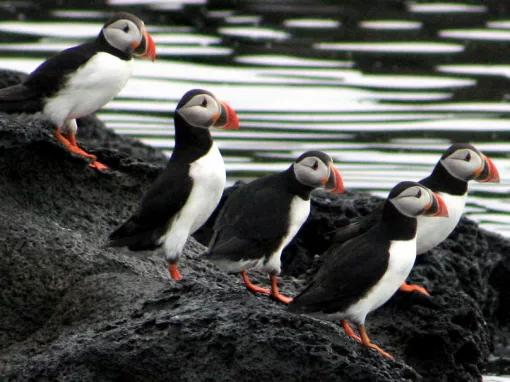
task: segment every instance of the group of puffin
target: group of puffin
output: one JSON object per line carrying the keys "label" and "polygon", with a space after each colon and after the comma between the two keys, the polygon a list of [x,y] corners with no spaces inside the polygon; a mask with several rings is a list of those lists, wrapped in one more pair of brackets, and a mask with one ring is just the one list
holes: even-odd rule
{"label": "group of puffin", "polygon": [[[429,176],[417,182],[406,181],[398,184],[391,190],[386,200],[369,215],[359,218],[336,232],[331,246],[322,256],[324,261],[310,284],[294,298],[283,296],[276,281],[281,269],[280,255],[306,221],[310,211],[310,193],[318,187],[336,193],[343,192],[343,181],[330,156],[320,151],[308,151],[299,156],[285,171],[260,178],[235,190],[228,198],[215,221],[212,238],[204,257],[226,272],[240,273],[247,289],[252,292],[267,295],[288,306],[289,311],[340,322],[348,336],[388,358],[392,356],[370,341],[364,326],[366,316],[390,299],[397,290],[429,294],[424,287],[405,283],[417,256],[440,244],[453,230],[459,221],[465,205],[469,181],[499,182],[499,175],[494,162],[470,144],[454,144],[445,151]],[[114,247],[127,247],[132,251],[163,249],[171,278],[177,282],[182,277],[176,265],[187,239],[205,223],[219,204],[225,185],[226,177],[223,159],[210,134],[209,128],[238,129],[239,121],[234,109],[208,91],[196,89],[186,93],[177,105],[174,116],[175,128],[175,147],[166,167],[144,195],[136,212],[109,236],[108,245]],[[142,20],[132,14],[120,12],[107,21],[94,41],[65,50],[41,64],[23,83],[0,90],[0,110],[7,112],[42,112],[55,126],[55,138],[69,151],[88,160],[90,167],[100,171],[108,170],[107,166],[78,146],[76,138],[76,119],[95,112],[114,97],[124,86],[131,74],[131,64],[135,56],[155,60],[156,53],[155,45]],[[247,271],[254,269],[269,273],[271,288],[267,289],[251,283]],[[358,336],[349,322],[357,324]]]}

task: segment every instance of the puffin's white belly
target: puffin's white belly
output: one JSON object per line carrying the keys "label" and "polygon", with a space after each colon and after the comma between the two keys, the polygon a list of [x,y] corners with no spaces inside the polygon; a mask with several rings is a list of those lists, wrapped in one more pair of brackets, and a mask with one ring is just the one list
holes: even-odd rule
{"label": "puffin's white belly", "polygon": [[365,320],[366,315],[379,307],[389,300],[406,279],[411,271],[415,261],[416,255],[416,242],[414,239],[407,241],[392,241],[389,250],[389,260],[387,270],[383,276],[367,293],[363,298],[349,307],[345,312],[338,314],[336,318],[349,319],[359,324],[363,324]]}
{"label": "puffin's white belly", "polygon": [[175,216],[164,238],[164,242],[163,246],[167,260],[175,260],[180,254],[189,236],[201,227],[211,215],[217,206],[221,198],[226,182],[226,176],[224,162],[222,157],[215,143],[213,143],[208,153],[191,164],[190,169],[190,175],[193,180],[193,186],[186,202],[180,211]]}
{"label": "puffin's white belly", "polygon": [[417,217],[417,254],[419,255],[435,247],[447,238],[457,225],[463,213],[466,201],[466,194],[458,196],[440,192],[438,193],[444,200],[448,209],[448,217],[433,217],[421,216]]}
{"label": "puffin's white belly", "polygon": [[131,75],[132,67],[132,60],[126,61],[104,52],[99,52],[75,72],[69,75],[64,87],[53,96],[47,99],[43,112],[50,118],[55,125],[62,127],[66,120],[79,118],[90,114],[98,110],[118,94],[125,85]]}
{"label": "puffin's white belly", "polygon": [[308,217],[310,212],[310,200],[305,200],[298,196],[294,196],[290,204],[289,215],[289,227],[286,236],[282,238],[282,240],[279,246],[269,258],[267,262],[263,263],[261,269],[272,274],[279,274],[281,271],[281,253],[283,250],[295,236]]}

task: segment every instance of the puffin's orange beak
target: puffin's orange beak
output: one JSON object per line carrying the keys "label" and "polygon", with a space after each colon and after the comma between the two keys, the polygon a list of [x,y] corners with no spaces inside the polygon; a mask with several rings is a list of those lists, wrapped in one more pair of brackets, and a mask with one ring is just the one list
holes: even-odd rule
{"label": "puffin's orange beak", "polygon": [[330,163],[329,167],[330,169],[330,174],[329,178],[325,181],[324,185],[325,189],[331,192],[338,193],[342,193],[344,192],[344,188],[343,181],[340,171],[332,164],[334,163]]}
{"label": "puffin's orange beak", "polygon": [[219,128],[229,130],[234,130],[239,129],[239,119],[236,113],[232,107],[225,102],[220,102],[221,106],[221,112],[213,126]]}
{"label": "puffin's orange beak", "polygon": [[484,161],[481,167],[476,171],[474,179],[479,182],[485,182],[500,183],[500,178],[499,173],[493,161],[489,157],[483,156]]}
{"label": "puffin's orange beak", "polygon": [[428,208],[425,209],[424,214],[425,215],[429,216],[442,217],[448,217],[448,211],[447,206],[444,200],[439,194],[432,192],[433,201]]}
{"label": "puffin's orange beak", "polygon": [[143,35],[142,39],[138,46],[135,48],[134,53],[137,56],[143,58],[147,58],[154,62],[156,55],[156,49],[155,44],[151,36],[144,27],[142,31]]}

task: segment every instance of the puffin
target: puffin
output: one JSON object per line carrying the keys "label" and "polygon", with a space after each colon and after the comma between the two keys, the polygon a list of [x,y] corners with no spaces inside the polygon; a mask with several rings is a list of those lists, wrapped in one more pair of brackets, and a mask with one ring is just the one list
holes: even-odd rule
{"label": "puffin", "polygon": [[[338,193],[343,192],[343,182],[340,172],[336,169],[330,156],[320,151],[307,151],[300,156],[285,171],[259,178],[235,190],[227,199],[214,224],[212,237],[207,250],[204,254],[205,258],[212,262],[221,269],[230,273],[240,273],[245,286],[250,292],[263,294],[287,305],[292,299],[281,294],[278,287],[277,276],[281,271],[281,263],[280,259],[282,251],[294,237],[309,215],[311,191],[319,187]],[[271,290],[252,284],[247,272],[252,269],[268,272],[271,285]]]}
{"label": "puffin", "polygon": [[78,146],[76,137],[77,127],[76,119],[90,114],[98,110],[119,93],[129,79],[132,69],[133,56],[155,60],[156,54],[155,45],[142,20],[130,13],[120,12],[115,14],[105,23],[96,39],[65,50],[48,59],[35,69],[23,83],[0,89],[0,111],[11,113],[29,113],[42,112],[55,127],[54,137],[69,151],[88,160],[90,167],[102,171],[106,170],[107,166],[98,161],[96,157]]}
{"label": "puffin", "polygon": [[[429,176],[418,182],[440,195],[447,205],[449,213],[447,219],[421,215],[417,217],[418,226],[417,231],[417,255],[421,255],[438,245],[448,237],[457,225],[464,211],[468,190],[468,182],[472,180],[479,182],[488,182],[497,183],[500,179],[498,171],[493,161],[472,145],[467,143],[455,143],[444,152]],[[338,229],[333,236],[333,241],[339,243],[347,240],[366,231],[379,220],[383,210],[384,204],[380,204],[372,213],[354,220],[351,224]],[[421,286],[404,282],[400,288],[401,292],[417,292],[430,297],[428,290]]]}
{"label": "puffin", "polygon": [[[406,181],[398,184],[391,190],[385,202],[379,220],[365,232],[343,243],[334,243],[323,255],[324,261],[309,285],[295,297],[288,307],[291,312],[310,315],[320,319],[335,321],[339,320],[346,334],[367,347],[375,350],[388,359],[394,359],[391,355],[369,340],[365,326],[365,320],[367,315],[388,301],[406,279],[412,269],[416,256],[417,215],[444,217],[448,216],[448,209],[445,202],[439,194],[435,193],[420,183]],[[356,323],[359,333],[359,337],[348,322]]]}
{"label": "puffin", "polygon": [[225,186],[226,178],[224,161],[216,144],[214,143],[209,129],[212,127],[230,130],[239,128],[239,120],[235,111],[225,102],[221,101],[208,91],[200,89],[194,89],[187,92],[181,99],[176,108],[174,116],[175,132],[175,146],[166,167],[143,196],[137,211],[110,235],[106,246],[115,247],[126,247],[133,251],[162,249],[168,264],[169,276],[178,282],[182,277],[177,266],[179,257],[188,238],[206,222],[219,203]]}

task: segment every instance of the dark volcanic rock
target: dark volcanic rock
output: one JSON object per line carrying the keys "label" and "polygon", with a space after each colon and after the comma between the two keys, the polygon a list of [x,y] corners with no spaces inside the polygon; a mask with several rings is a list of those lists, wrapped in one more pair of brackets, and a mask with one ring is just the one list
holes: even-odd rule
{"label": "dark volcanic rock", "polygon": [[[176,285],[168,280],[163,259],[158,253],[133,254],[127,251],[101,248],[108,234],[134,210],[143,191],[160,171],[165,161],[160,153],[133,141],[116,136],[91,117],[80,121],[79,137],[81,144],[114,169],[108,173],[99,173],[87,167],[87,162],[66,152],[53,138],[51,125],[40,116],[0,114],[0,193],[2,200],[0,214],[0,380],[24,381],[29,380],[45,381],[66,380],[94,381],[175,380],[189,381],[290,380],[410,381],[419,379],[417,373],[401,362],[386,362],[373,352],[364,350],[340,334],[338,326],[287,313],[285,307],[264,297],[256,297],[247,293],[236,276],[219,273],[206,260],[196,257],[204,248],[191,239],[182,262],[184,281]],[[295,294],[298,284],[285,279],[285,290]]]}
{"label": "dark volcanic rock", "polygon": [[[457,228],[447,240],[424,256],[419,256],[409,280],[425,286],[434,294],[432,298],[398,293],[390,302],[368,317],[369,333],[387,349],[411,366],[427,381],[478,381],[481,372],[486,368],[489,354],[494,347],[493,340],[496,339],[497,351],[501,352],[491,366],[491,371],[504,373],[508,368],[508,354],[504,354],[510,313],[509,290],[506,283],[510,274],[509,261],[510,242],[495,234],[479,229],[477,225],[464,217]],[[284,252],[282,256],[283,274],[310,281],[321,263],[320,254],[330,245],[331,231],[344,225],[354,217],[366,214],[381,202],[380,198],[364,194],[348,193],[338,196],[316,190],[313,195],[310,218]],[[210,226],[205,226],[198,235],[204,244],[209,238]],[[228,197],[233,188],[243,187],[237,183],[224,194]]]}
{"label": "dark volcanic rock", "polygon": [[[266,298],[248,294],[236,276],[221,273],[197,255],[205,248],[193,240],[189,242],[182,261],[183,281],[177,284],[168,280],[162,256],[157,253],[134,253],[124,250],[101,248],[107,235],[134,210],[142,193],[162,168],[165,159],[158,151],[117,136],[92,117],[80,121],[79,139],[84,146],[114,169],[105,174],[89,169],[85,161],[66,152],[53,138],[51,125],[40,116],[9,116],[0,114],[0,311],[0,381],[77,381],[258,381],[263,380],[296,381],[474,381],[478,379],[491,345],[490,329],[507,319],[508,289],[504,289],[509,269],[495,266],[502,263],[500,254],[508,251],[508,242],[480,230],[466,219],[450,240],[421,261],[413,273],[413,279],[421,281],[435,294],[432,299],[398,295],[387,305],[369,317],[368,328],[373,339],[397,357],[397,362],[386,361],[374,352],[365,350],[341,333],[338,325],[288,313],[283,306]],[[282,291],[291,295],[297,293],[321,261],[315,256],[327,243],[327,236],[321,235],[355,214],[366,213],[375,199],[352,194],[332,200],[325,194],[314,195],[312,218],[286,254]],[[265,282],[263,275],[255,275],[255,280]],[[207,240],[207,232],[203,230],[201,240]]]}

